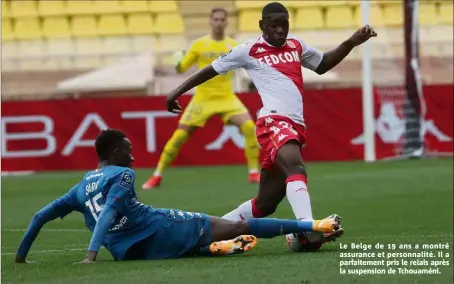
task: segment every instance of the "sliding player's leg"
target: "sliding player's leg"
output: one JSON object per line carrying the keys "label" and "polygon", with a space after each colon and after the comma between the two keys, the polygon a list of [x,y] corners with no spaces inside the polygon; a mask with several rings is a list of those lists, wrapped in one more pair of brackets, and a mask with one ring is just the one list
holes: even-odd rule
{"label": "sliding player's leg", "polygon": [[188,212],[176,209],[158,209],[158,214],[163,214],[168,216],[166,224],[153,231],[151,235],[132,246],[127,252],[123,260],[135,260],[176,258],[184,256],[197,255],[226,255],[236,253],[241,253],[251,250],[257,243],[257,238],[269,238],[286,234],[312,231],[321,232],[331,232],[337,228],[339,223],[334,219],[329,219],[310,221],[288,220],[265,218],[234,222],[200,213]]}
{"label": "sliding player's leg", "polygon": [[221,113],[221,117],[225,124],[232,124],[239,128],[239,129],[245,138],[245,144],[244,151],[248,166],[248,181],[252,183],[259,183],[260,177],[258,170],[259,168],[259,149],[255,133],[255,124],[247,109],[237,96],[233,95],[229,98],[224,100],[220,105],[222,105]]}
{"label": "sliding player's leg", "polygon": [[151,189],[160,185],[161,183],[164,170],[176,159],[181,148],[188,140],[194,131],[204,126],[206,122],[212,115],[206,108],[203,103],[201,103],[197,97],[194,97],[189,104],[183,113],[178,127],[166,144],[162,152],[155,171],[153,175],[143,184],[143,189]]}
{"label": "sliding player's leg", "polygon": [[294,233],[311,232],[319,232],[330,233],[335,231],[339,228],[338,220],[332,218],[321,220],[302,221],[298,220],[290,220],[270,218],[252,219],[245,221],[230,221],[222,218],[210,216],[211,237],[212,242],[208,248],[210,253],[216,255],[223,255],[236,253],[240,253],[251,250],[257,243],[257,238],[271,238],[282,235]]}

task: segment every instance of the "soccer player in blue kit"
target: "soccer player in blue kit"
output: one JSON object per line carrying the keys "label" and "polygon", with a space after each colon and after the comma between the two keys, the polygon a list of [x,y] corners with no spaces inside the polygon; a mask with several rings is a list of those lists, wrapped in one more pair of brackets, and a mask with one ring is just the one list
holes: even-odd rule
{"label": "soccer player in blue kit", "polygon": [[87,173],[80,182],[71,188],[68,193],[52,202],[35,214],[20,244],[15,259],[16,263],[27,263],[26,259],[32,245],[42,227],[48,222],[58,218],[62,218],[74,211],[84,214],[86,227],[93,232],[84,263],[95,263],[101,244],[110,252],[115,260],[140,260],[174,258],[193,255],[224,255],[247,252],[257,244],[257,238],[269,238],[281,235],[311,231],[325,233],[341,230],[338,216],[334,215],[322,220],[307,221],[274,219],[268,218],[243,221],[231,221],[216,217],[174,209],[157,209],[139,202],[134,188],[135,172],[130,168],[134,159],[131,154],[132,144],[121,131],[113,129],[102,130],[96,139],[95,146],[99,161],[98,168]]}

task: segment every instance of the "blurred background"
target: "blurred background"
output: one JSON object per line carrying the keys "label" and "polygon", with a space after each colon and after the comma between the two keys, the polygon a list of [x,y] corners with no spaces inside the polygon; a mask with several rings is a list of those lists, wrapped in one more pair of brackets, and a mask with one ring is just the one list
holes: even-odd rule
{"label": "blurred background", "polygon": [[[2,0],[2,100],[19,99],[26,97],[57,97],[69,88],[58,88],[58,83],[91,70],[114,64],[120,60],[140,55],[145,56],[149,70],[138,79],[135,73],[143,73],[145,69],[135,68],[129,77],[128,88],[146,89],[143,95],[164,94],[188,75],[176,75],[171,64],[171,56],[174,51],[184,49],[195,38],[209,33],[209,13],[213,7],[224,7],[229,13],[228,34],[241,42],[259,36],[258,21],[261,16],[261,8],[269,1],[139,1],[118,0],[76,1],[53,0],[49,1]],[[291,31],[310,44],[324,51],[336,46],[361,25],[360,1],[280,1],[286,5],[291,13]],[[453,76],[453,1],[419,1],[420,48],[422,73],[425,84],[451,83]],[[379,34],[372,47],[375,80],[380,83],[391,84],[401,84],[404,76],[404,50],[403,8],[402,1],[397,0],[387,1],[371,1],[371,23]],[[319,77],[309,74],[306,80],[306,87],[361,86],[361,50],[357,49],[337,68],[330,75]],[[248,78],[236,78],[235,85],[236,91],[248,91]]]}

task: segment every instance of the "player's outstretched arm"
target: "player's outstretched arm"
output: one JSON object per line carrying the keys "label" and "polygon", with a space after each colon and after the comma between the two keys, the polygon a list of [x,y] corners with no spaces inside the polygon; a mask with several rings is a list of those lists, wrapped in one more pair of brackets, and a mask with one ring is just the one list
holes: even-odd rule
{"label": "player's outstretched arm", "polygon": [[176,100],[179,97],[191,89],[213,78],[218,75],[218,74],[211,65],[209,65],[194,74],[187,79],[179,86],[170,93],[167,97],[167,108],[169,112],[176,113],[181,113],[182,109],[181,108]]}
{"label": "player's outstretched arm", "polygon": [[243,45],[235,47],[225,54],[212,62],[212,64],[202,69],[191,76],[178,87],[169,94],[167,98],[167,110],[174,113],[180,113],[183,111],[176,100],[176,99],[183,94],[193,88],[213,78],[219,74],[224,74],[229,71],[238,68],[245,68],[247,64],[249,56],[248,53],[251,46]]}
{"label": "player's outstretched arm", "polygon": [[315,71],[318,74],[323,74],[330,70],[340,63],[351,51],[355,47],[365,42],[372,37],[376,37],[377,33],[368,24],[357,31],[348,39],[342,43],[336,48],[323,54],[323,58],[321,62]]}
{"label": "player's outstretched arm", "polygon": [[106,204],[101,211],[91,239],[86,258],[82,263],[92,263],[96,261],[96,258],[102,243],[102,241],[109,230],[112,223],[117,215],[117,210],[113,206]]}
{"label": "player's outstretched arm", "polygon": [[15,263],[25,263],[27,262],[26,258],[30,250],[32,245],[39,233],[42,227],[47,223],[59,217],[63,218],[65,216],[73,211],[75,207],[71,204],[70,193],[56,200],[43,208],[34,215],[19,246],[15,259]]}

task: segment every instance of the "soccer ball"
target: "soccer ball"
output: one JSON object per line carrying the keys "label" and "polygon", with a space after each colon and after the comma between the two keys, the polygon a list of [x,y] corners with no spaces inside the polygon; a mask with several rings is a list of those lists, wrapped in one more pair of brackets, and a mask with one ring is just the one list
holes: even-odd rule
{"label": "soccer ball", "polygon": [[318,241],[320,240],[320,233],[308,232],[304,233],[296,234],[290,234],[286,235],[287,244],[290,249],[296,252],[310,252],[319,250],[322,245],[322,242]]}

